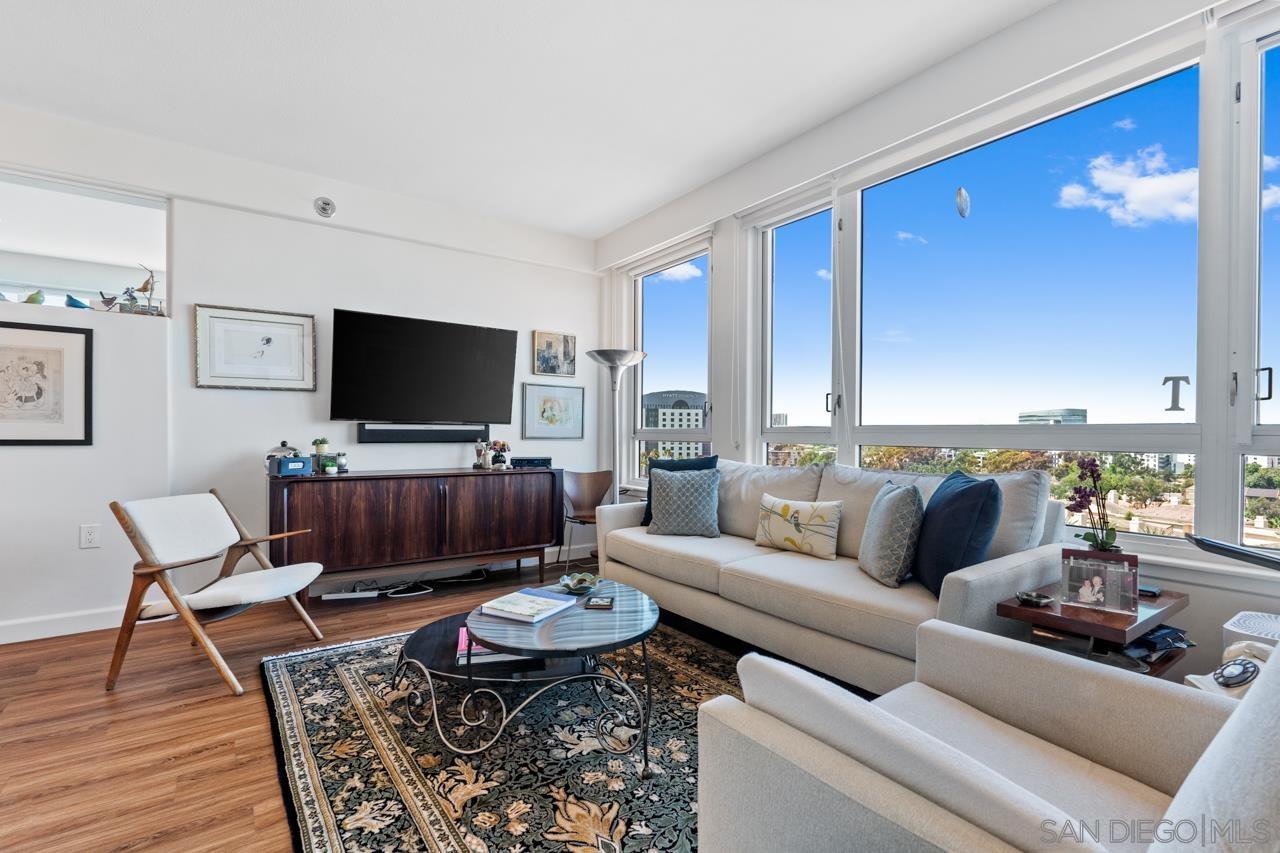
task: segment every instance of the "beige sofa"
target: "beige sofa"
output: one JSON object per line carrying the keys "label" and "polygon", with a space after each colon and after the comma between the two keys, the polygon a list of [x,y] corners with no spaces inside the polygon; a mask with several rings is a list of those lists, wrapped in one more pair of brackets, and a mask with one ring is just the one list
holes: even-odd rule
{"label": "beige sofa", "polygon": [[1280,665],[1269,666],[1241,702],[997,636],[933,620],[920,626],[915,680],[870,702],[796,666],[750,654],[737,665],[746,701],[720,695],[699,708],[699,849],[711,853],[800,850],[816,853],[855,850],[1073,851],[1276,850],[1280,833],[1280,728],[1273,723],[1280,690]]}
{"label": "beige sofa", "polygon": [[[1049,477],[1040,471],[995,475],[1004,496],[1002,517],[987,561],[948,575],[937,599],[920,583],[911,580],[896,589],[882,585],[857,567],[858,550],[871,502],[884,482],[916,483],[927,501],[943,476],[878,471],[841,465],[783,468],[720,461],[719,538],[650,535],[641,524],[643,503],[602,506],[596,511],[599,560],[603,575],[645,591],[667,610],[870,691],[882,694],[913,679],[917,627],[933,617],[994,633],[1020,634],[1026,626],[995,616],[995,603],[1020,591],[1044,585],[1060,577],[1060,543],[1065,537],[1063,505],[1049,499]],[[797,500],[842,500],[843,510],[835,561],[757,546],[754,539],[762,493]]]}

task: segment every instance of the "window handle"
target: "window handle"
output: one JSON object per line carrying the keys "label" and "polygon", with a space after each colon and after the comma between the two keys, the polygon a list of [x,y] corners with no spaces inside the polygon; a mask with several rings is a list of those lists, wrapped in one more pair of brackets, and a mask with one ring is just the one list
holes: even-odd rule
{"label": "window handle", "polygon": [[831,404],[832,400],[832,393],[828,392],[825,396],[825,402],[824,407],[827,414],[832,412]]}
{"label": "window handle", "polygon": [[1256,399],[1259,401],[1267,401],[1272,399],[1274,388],[1274,372],[1272,367],[1263,367],[1255,371],[1259,374],[1265,373],[1267,377],[1267,389],[1265,395],[1258,395]]}

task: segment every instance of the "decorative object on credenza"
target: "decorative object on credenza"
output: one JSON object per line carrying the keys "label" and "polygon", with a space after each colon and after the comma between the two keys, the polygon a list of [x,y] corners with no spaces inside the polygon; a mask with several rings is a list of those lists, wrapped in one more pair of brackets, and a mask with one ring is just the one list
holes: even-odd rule
{"label": "decorative object on credenza", "polygon": [[584,409],[585,389],[581,386],[558,386],[523,383],[523,396],[522,439],[582,439],[584,435]]}
{"label": "decorative object on credenza", "polygon": [[290,456],[280,456],[269,459],[269,473],[275,476],[283,477],[298,476],[307,476],[312,474],[314,470],[312,457],[300,455],[296,453]]}
{"label": "decorative object on credenza", "polygon": [[326,454],[317,457],[317,466],[320,472],[327,475],[334,475],[339,472],[336,457],[331,455]]}
{"label": "decorative object on credenza", "polygon": [[484,459],[486,451],[488,450],[487,443],[483,438],[477,437],[474,445],[475,461],[472,465],[473,469],[485,469]]}
{"label": "decorative object on credenza", "polygon": [[511,449],[508,442],[501,440],[495,440],[490,443],[489,448],[492,454],[490,467],[496,470],[504,470],[508,467],[507,456]]}
{"label": "decorative object on credenza", "polygon": [[283,440],[278,445],[269,449],[265,455],[264,464],[268,471],[272,470],[274,460],[278,458],[284,458],[293,457],[298,455],[298,450],[290,445],[287,441]]}
{"label": "decorative object on credenza", "polygon": [[197,387],[250,390],[281,390],[316,391],[316,344],[314,315],[197,304],[195,308],[195,378]]}
{"label": "decorative object on credenza", "polygon": [[587,355],[608,369],[611,383],[612,405],[612,433],[611,437],[613,481],[611,487],[611,503],[617,504],[619,499],[620,451],[619,447],[620,415],[619,392],[621,376],[626,369],[641,362],[648,354],[642,351],[619,349],[601,349],[589,351]]}
{"label": "decorative object on credenza", "polygon": [[552,457],[511,457],[509,461],[511,469],[552,468]]}
{"label": "decorative object on credenza", "polygon": [[533,335],[533,372],[538,375],[559,376],[572,377],[576,375],[576,336],[569,334],[534,330]]}
{"label": "decorative object on credenza", "polygon": [[321,437],[312,440],[313,453],[317,455],[327,454],[329,451],[329,439]]}
{"label": "decorative object on credenza", "polygon": [[335,455],[335,463],[339,474],[340,473],[346,473],[349,469],[349,461],[345,452],[337,452]]}
{"label": "decorative object on credenza", "polygon": [[93,330],[85,328],[0,322],[0,445],[92,445],[92,352]]}
{"label": "decorative object on credenza", "polygon": [[65,307],[80,309],[87,309],[91,310],[91,306],[87,303],[70,294],[66,294],[64,301]]}

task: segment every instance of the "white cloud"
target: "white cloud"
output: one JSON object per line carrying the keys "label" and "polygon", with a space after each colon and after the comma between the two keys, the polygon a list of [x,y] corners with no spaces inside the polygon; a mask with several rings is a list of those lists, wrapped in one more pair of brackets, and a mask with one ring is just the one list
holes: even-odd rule
{"label": "white cloud", "polygon": [[914,342],[914,338],[906,331],[900,328],[887,328],[877,336],[876,340],[880,342],[895,344],[906,344]]}
{"label": "white cloud", "polygon": [[697,266],[690,262],[685,262],[669,268],[658,273],[659,280],[670,281],[685,281],[703,276],[702,270]]}
{"label": "white cloud", "polygon": [[1061,187],[1057,206],[1065,208],[1092,208],[1106,213],[1114,224],[1135,227],[1163,221],[1195,222],[1198,211],[1198,170],[1194,167],[1178,170],[1171,169],[1162,146],[1157,144],[1139,150],[1135,155],[1118,161],[1111,153],[1092,158],[1088,165],[1090,188],[1076,181]]}
{"label": "white cloud", "polygon": [[823,280],[828,281],[832,281],[832,274],[830,270],[826,269],[820,269],[815,272],[817,277]]}
{"label": "white cloud", "polygon": [[1262,209],[1265,211],[1280,205],[1280,186],[1273,184],[1269,184],[1264,187],[1261,195]]}
{"label": "white cloud", "polygon": [[1280,157],[1273,155],[1262,154],[1262,163],[1264,171],[1271,171],[1280,166]]}
{"label": "white cloud", "polygon": [[912,242],[923,244],[929,243],[925,238],[908,231],[900,230],[895,233],[896,240],[903,243]]}
{"label": "white cloud", "polygon": [[1133,130],[1137,128],[1137,123],[1130,117],[1125,117],[1113,123],[1113,128],[1129,131]]}

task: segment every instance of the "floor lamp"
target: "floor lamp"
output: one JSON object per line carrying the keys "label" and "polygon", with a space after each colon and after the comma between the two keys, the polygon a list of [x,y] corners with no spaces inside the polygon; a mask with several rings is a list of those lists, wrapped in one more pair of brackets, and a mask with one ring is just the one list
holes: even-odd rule
{"label": "floor lamp", "polygon": [[647,354],[641,351],[621,349],[599,349],[586,352],[588,356],[608,369],[612,388],[612,470],[611,503],[619,504],[620,448],[619,444],[620,430],[620,414],[619,391],[622,374],[628,368],[641,362]]}

